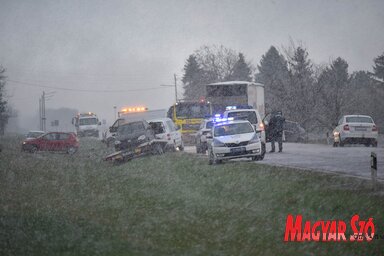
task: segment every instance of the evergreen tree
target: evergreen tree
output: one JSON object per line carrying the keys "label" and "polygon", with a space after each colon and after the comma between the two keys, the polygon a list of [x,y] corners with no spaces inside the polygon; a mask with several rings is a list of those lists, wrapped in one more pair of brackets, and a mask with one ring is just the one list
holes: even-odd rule
{"label": "evergreen tree", "polygon": [[286,115],[289,119],[300,122],[306,130],[310,130],[317,113],[316,112],[319,88],[315,85],[315,81],[312,63],[308,57],[308,52],[303,47],[297,47],[293,52],[292,56],[288,56],[290,79],[287,94],[287,102],[286,102],[288,109]]}
{"label": "evergreen tree", "polygon": [[250,64],[246,63],[244,55],[241,53],[239,53],[239,57],[233,68],[232,73],[228,76],[226,80],[231,81],[252,81],[252,73],[251,69]]}
{"label": "evergreen tree", "polygon": [[320,122],[329,129],[334,128],[337,124],[340,117],[348,112],[349,106],[353,101],[353,96],[356,92],[350,93],[349,85],[348,64],[346,61],[339,57],[333,61],[331,65],[324,70],[320,75],[318,80],[318,84],[322,89],[321,93],[322,109],[322,114],[319,118]]}
{"label": "evergreen tree", "polygon": [[349,85],[347,101],[350,102],[345,112],[347,114],[363,114],[370,115],[374,120],[376,124],[380,127],[384,127],[384,114],[383,116],[384,102],[383,100],[384,96],[384,88],[381,83],[378,83],[377,80],[372,78],[370,73],[365,71],[359,71],[353,73],[350,77],[349,81]]}
{"label": "evergreen tree", "polygon": [[183,82],[184,86],[184,98],[190,100],[198,100],[200,97],[205,96],[205,87],[204,85],[215,82],[227,81],[229,79],[238,79],[251,81],[251,72],[252,66],[246,63],[244,55],[236,53],[234,50],[226,48],[223,46],[212,46],[202,46],[187,58],[184,68]]}
{"label": "evergreen tree", "polygon": [[374,75],[382,80],[384,80],[384,53],[373,60],[375,65],[373,66],[374,74]]}
{"label": "evergreen tree", "polygon": [[198,100],[201,96],[205,95],[204,86],[201,86],[203,85],[205,80],[205,76],[204,72],[200,67],[194,55],[190,55],[186,62],[184,66],[184,74],[182,79],[184,86],[184,98],[188,100]]}
{"label": "evergreen tree", "polygon": [[5,73],[5,67],[4,69],[1,65],[0,67],[0,135],[3,135],[5,130],[5,127],[8,122],[9,115],[8,112],[7,106],[7,102],[5,99],[5,88],[6,80],[5,82],[6,76],[4,75]]}
{"label": "evergreen tree", "polygon": [[260,72],[255,75],[255,81],[264,84],[265,90],[265,101],[266,113],[271,112],[275,110],[281,110],[286,113],[287,108],[286,104],[287,90],[287,86],[289,78],[289,74],[286,60],[283,55],[281,55],[275,47],[271,46],[269,50],[262,56],[258,70]]}

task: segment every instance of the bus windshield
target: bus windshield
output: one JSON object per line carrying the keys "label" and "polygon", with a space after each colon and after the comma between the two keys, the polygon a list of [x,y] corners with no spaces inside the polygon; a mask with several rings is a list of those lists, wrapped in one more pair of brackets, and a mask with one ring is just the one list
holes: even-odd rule
{"label": "bus windshield", "polygon": [[208,116],[210,116],[210,108],[208,104],[194,103],[178,103],[176,106],[176,118],[204,118]]}

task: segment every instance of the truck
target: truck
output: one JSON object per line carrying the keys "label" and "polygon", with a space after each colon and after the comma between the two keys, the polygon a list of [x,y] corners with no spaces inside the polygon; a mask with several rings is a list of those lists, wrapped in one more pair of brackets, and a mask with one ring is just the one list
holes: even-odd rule
{"label": "truck", "polygon": [[76,116],[72,118],[72,124],[75,126],[77,135],[80,137],[84,137],[88,136],[99,137],[99,127],[101,124],[96,114],[92,112],[83,112],[85,113],[80,113],[76,115]]}
{"label": "truck", "polygon": [[181,130],[183,141],[189,144],[193,144],[195,141],[195,137],[203,120],[212,116],[212,110],[211,103],[202,98],[198,101],[179,101],[170,107],[167,113],[167,117],[173,120],[173,121]]}
{"label": "truck", "polygon": [[205,85],[206,91],[205,97],[212,105],[213,109],[215,113],[222,113],[228,109],[225,109],[229,106],[236,106],[240,109],[242,105],[245,108],[249,108],[249,106],[254,109],[257,109],[263,119],[265,115],[264,84],[245,81],[225,81],[227,82],[222,82],[207,84]]}

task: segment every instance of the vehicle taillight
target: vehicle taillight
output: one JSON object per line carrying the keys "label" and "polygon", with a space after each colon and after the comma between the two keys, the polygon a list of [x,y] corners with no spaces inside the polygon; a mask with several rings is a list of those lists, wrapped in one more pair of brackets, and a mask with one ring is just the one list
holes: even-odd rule
{"label": "vehicle taillight", "polygon": [[378,131],[378,129],[376,125],[373,125],[372,130],[373,131]]}
{"label": "vehicle taillight", "polygon": [[167,134],[167,139],[170,140],[171,140],[171,135],[169,134]]}
{"label": "vehicle taillight", "polygon": [[349,131],[350,129],[348,124],[346,124],[345,126],[344,124],[343,130],[345,131]]}
{"label": "vehicle taillight", "polygon": [[261,123],[260,122],[259,127],[261,130],[264,130],[264,125],[265,124]]}

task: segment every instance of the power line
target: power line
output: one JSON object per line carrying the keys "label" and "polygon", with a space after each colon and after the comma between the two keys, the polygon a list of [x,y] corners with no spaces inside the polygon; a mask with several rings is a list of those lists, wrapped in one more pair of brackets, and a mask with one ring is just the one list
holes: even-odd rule
{"label": "power line", "polygon": [[9,82],[23,85],[24,86],[34,87],[45,88],[60,90],[67,91],[87,92],[102,93],[120,93],[125,92],[144,91],[148,91],[155,90],[164,89],[164,87],[156,87],[146,88],[136,89],[116,90],[100,90],[84,89],[68,88],[51,86],[34,83],[20,81],[16,80],[8,79],[5,81]]}

